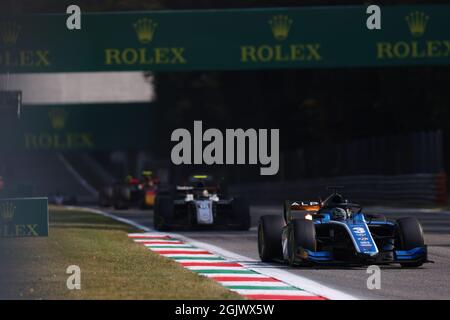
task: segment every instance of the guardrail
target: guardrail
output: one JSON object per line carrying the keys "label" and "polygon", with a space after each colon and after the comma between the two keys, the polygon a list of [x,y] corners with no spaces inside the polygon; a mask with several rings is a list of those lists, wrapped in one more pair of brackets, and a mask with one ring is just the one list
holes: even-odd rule
{"label": "guardrail", "polygon": [[315,201],[328,195],[329,191],[326,190],[326,186],[333,185],[337,185],[344,186],[342,193],[352,201],[364,204],[387,203],[391,203],[423,205],[443,205],[447,204],[448,197],[447,190],[447,178],[445,173],[437,174],[418,174],[396,175],[361,175],[338,177],[311,179],[304,179],[299,181],[285,182],[276,182],[253,184],[243,184],[230,187],[231,194],[238,194],[247,198],[251,203],[266,202],[276,202],[288,199],[295,200],[308,200]]}

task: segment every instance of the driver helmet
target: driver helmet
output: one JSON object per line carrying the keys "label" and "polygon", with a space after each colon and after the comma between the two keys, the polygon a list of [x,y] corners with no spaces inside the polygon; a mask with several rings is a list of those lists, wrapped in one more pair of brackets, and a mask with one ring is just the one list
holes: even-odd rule
{"label": "driver helmet", "polygon": [[197,189],[203,189],[205,188],[205,184],[204,183],[200,181],[201,182],[197,182],[195,186]]}
{"label": "driver helmet", "polygon": [[332,210],[332,215],[335,219],[344,220],[346,219],[347,215],[347,211],[341,208],[337,207]]}

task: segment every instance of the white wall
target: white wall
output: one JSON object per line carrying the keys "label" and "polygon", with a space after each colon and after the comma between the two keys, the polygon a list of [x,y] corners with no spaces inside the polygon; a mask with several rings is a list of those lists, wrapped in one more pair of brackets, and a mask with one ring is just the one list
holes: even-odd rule
{"label": "white wall", "polygon": [[98,72],[94,73],[50,73],[32,74],[0,75],[0,89],[23,90],[23,104],[52,104],[75,103],[96,103],[119,102],[144,102],[154,100],[155,97],[152,82],[152,77],[146,79],[143,72]]}

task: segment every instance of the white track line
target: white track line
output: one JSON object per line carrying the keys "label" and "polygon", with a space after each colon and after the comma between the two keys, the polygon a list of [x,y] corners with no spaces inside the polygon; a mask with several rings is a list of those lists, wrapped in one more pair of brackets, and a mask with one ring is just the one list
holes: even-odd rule
{"label": "white track line", "polygon": [[[268,282],[252,281],[251,284],[252,287],[256,287],[260,286],[265,287],[269,286],[272,287],[276,287],[285,288],[289,289],[289,288],[293,289],[294,288],[285,283],[281,282]],[[220,283],[225,286],[248,286],[249,284],[248,282],[242,281],[217,281]]]}
{"label": "white track line", "polygon": [[[164,250],[162,249],[168,250],[173,248],[186,249],[191,248],[194,246],[187,244],[144,244],[144,246],[150,249],[157,249]],[[166,248],[158,248],[162,246]],[[135,242],[138,243],[140,242]]]}
{"label": "white track line", "polygon": [[[232,261],[237,261],[245,267],[264,275],[278,279],[292,286],[332,300],[357,300],[359,298],[336,289],[334,289],[302,276],[278,268],[277,266],[269,264],[264,264],[254,259],[237,254],[214,245],[206,243],[175,233],[162,233],[125,218],[118,217],[112,214],[96,209],[71,206],[65,206],[69,209],[80,210],[98,214],[132,226],[140,230],[147,232],[151,232],[155,235],[167,235],[188,242],[194,246],[204,249],[212,253]],[[185,256],[185,254],[168,254],[167,257],[180,256]],[[195,255],[201,257],[205,255]]]}
{"label": "white track line", "polygon": [[205,250],[201,248],[189,247],[181,247],[161,248],[154,248],[150,247],[148,248],[155,252],[164,251],[170,251],[175,252],[179,251],[192,252],[201,252],[205,251]]}
{"label": "white track line", "polygon": [[[238,289],[228,288],[229,290],[234,291],[242,295],[249,295],[268,294],[273,295],[274,291],[263,289]],[[276,290],[276,294],[279,294],[285,296],[310,296],[314,295],[309,292],[302,291],[298,290],[293,290],[289,289],[287,290]]]}
{"label": "white track line", "polygon": [[196,270],[200,271],[205,270],[225,270],[238,271],[242,271],[249,270],[243,267],[235,267],[217,266],[183,266],[186,268],[192,270]]}
{"label": "white track line", "polygon": [[194,254],[196,255],[190,254],[164,254],[158,253],[162,256],[174,258],[179,257],[190,257],[207,258],[215,258],[219,257],[219,256],[211,254]]}
{"label": "white track line", "polygon": [[[209,277],[228,277],[239,278],[237,277],[246,278],[265,278],[266,276],[260,274],[254,273],[255,274],[249,273],[241,273],[243,274],[237,273],[232,273],[234,274],[226,273],[203,273],[199,272],[204,276]],[[270,282],[271,284],[275,282]]]}
{"label": "white track line", "polygon": [[87,182],[73,167],[61,153],[58,153],[57,156],[58,158],[69,172],[81,186],[82,186],[92,195],[96,197],[98,197],[98,191]]}

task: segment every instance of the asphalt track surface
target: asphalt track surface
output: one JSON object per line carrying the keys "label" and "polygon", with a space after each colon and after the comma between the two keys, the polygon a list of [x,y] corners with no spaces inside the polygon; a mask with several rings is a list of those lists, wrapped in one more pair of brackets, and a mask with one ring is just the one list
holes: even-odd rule
{"label": "asphalt track surface", "polygon": [[[292,268],[281,264],[276,266],[282,269],[317,282],[330,288],[335,289],[362,299],[450,299],[450,212],[427,209],[367,208],[364,212],[373,213],[377,212],[385,214],[389,218],[397,218],[411,216],[418,218],[422,224],[425,235],[425,241],[428,246],[429,257],[434,263],[428,263],[419,268],[411,269],[406,269],[396,265],[388,266],[381,266],[381,289],[368,290],[367,285],[367,279],[369,275],[365,267],[296,267]],[[270,214],[281,214],[281,206],[251,206],[252,228],[247,232],[235,231],[177,231],[175,232],[195,240],[214,245],[237,254],[258,260],[256,226],[261,215]],[[130,210],[123,211],[102,210],[153,229],[153,211]]]}

